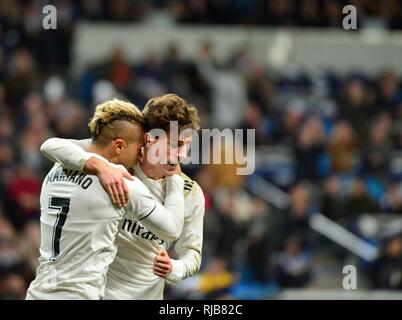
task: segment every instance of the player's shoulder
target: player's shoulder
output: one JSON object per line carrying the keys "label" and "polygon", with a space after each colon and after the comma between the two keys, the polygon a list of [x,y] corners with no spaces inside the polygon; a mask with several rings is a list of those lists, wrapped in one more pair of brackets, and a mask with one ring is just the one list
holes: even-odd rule
{"label": "player's shoulder", "polygon": [[125,181],[130,191],[132,191],[136,193],[137,195],[139,192],[143,193],[148,191],[148,189],[146,186],[138,177],[134,176],[133,175],[133,180],[130,180],[125,178]]}
{"label": "player's shoulder", "polygon": [[56,162],[49,171],[49,173],[51,172],[55,172],[54,171],[62,169],[62,165],[60,163]]}
{"label": "player's shoulder", "polygon": [[184,190],[187,191],[191,192],[192,190],[192,189],[196,183],[194,180],[193,180],[188,176],[185,173],[181,172],[180,175],[184,181]]}
{"label": "player's shoulder", "polygon": [[59,179],[59,176],[63,175],[64,173],[68,171],[68,170],[63,168],[63,166],[59,163],[55,163],[51,169],[49,171],[44,181],[47,182],[48,182],[51,180],[55,180],[59,182],[65,182],[65,180]]}
{"label": "player's shoulder", "polygon": [[189,176],[182,172],[181,172],[180,176],[183,178],[184,182],[184,193],[185,197],[191,195],[194,197],[202,198],[203,200],[203,192],[201,188],[197,182],[189,177]]}

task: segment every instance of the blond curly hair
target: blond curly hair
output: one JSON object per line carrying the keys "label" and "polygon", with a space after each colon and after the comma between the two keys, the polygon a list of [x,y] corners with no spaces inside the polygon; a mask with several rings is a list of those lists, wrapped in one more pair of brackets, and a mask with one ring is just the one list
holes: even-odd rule
{"label": "blond curly hair", "polygon": [[135,124],[143,128],[145,121],[143,114],[134,104],[115,98],[113,100],[109,100],[97,105],[93,116],[88,124],[91,133],[94,141],[100,143],[109,141],[118,138],[124,138],[131,140],[135,137],[130,137],[128,127],[129,124]]}

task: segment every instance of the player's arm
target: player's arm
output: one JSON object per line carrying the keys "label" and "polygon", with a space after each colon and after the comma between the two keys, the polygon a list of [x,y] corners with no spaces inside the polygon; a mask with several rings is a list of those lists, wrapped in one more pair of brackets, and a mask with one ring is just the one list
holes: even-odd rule
{"label": "player's arm", "polygon": [[184,181],[179,175],[175,174],[173,176],[166,178],[166,193],[164,205],[157,202],[148,189],[139,179],[127,182],[130,190],[130,200],[128,204],[125,208],[127,214],[134,216],[144,226],[159,237],[168,241],[174,241],[179,237],[183,229],[184,217],[184,196],[183,191],[184,185]]}
{"label": "player's arm", "polygon": [[91,143],[91,139],[79,140],[66,139],[56,138],[50,138],[43,143],[40,148],[41,153],[52,162],[56,162],[61,164],[65,168],[79,171],[84,173],[84,168],[86,163],[93,155],[84,150],[88,149]]}
{"label": "player's arm", "polygon": [[179,259],[171,259],[166,252],[161,252],[161,254],[156,256],[154,266],[154,273],[159,276],[166,278],[167,282],[172,284],[176,284],[188,277],[189,277],[197,273],[200,269],[202,256],[203,230],[203,221],[205,210],[205,199],[200,188],[194,200],[194,205],[192,209],[192,213],[186,217],[182,233],[176,243],[174,247]]}
{"label": "player's arm", "polygon": [[97,176],[102,186],[108,194],[112,202],[120,207],[128,203],[128,189],[124,179],[125,178],[132,180],[132,176],[121,166],[118,168],[112,166],[107,162],[86,151],[91,144],[91,139],[79,140],[55,138],[50,138],[43,143],[40,148],[41,153],[52,162],[60,163],[63,167],[83,172]]}

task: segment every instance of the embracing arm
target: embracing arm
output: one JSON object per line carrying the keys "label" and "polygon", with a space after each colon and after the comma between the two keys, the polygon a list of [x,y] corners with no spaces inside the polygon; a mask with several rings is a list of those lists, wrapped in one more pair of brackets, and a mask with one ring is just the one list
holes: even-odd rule
{"label": "embracing arm", "polygon": [[52,162],[60,163],[63,167],[83,172],[84,171],[85,163],[93,156],[85,151],[91,144],[91,139],[79,140],[72,140],[57,138],[50,138],[43,143],[40,148],[41,153]]}
{"label": "embracing arm", "polygon": [[126,209],[129,214],[134,215],[137,220],[148,229],[159,237],[168,241],[173,241],[179,237],[183,229],[184,217],[184,194],[183,196],[184,180],[176,174],[166,179],[166,197],[163,205],[156,201],[146,186],[138,179],[129,183],[129,187],[131,195],[129,203]]}
{"label": "embracing arm", "polygon": [[128,189],[124,179],[125,178],[132,180],[132,176],[121,166],[118,168],[112,166],[106,161],[93,156],[93,154],[86,151],[91,145],[91,139],[79,140],[55,138],[50,138],[41,145],[40,150],[43,155],[51,161],[59,163],[64,167],[97,176],[102,186],[105,190],[113,203],[119,206],[125,205],[128,201]]}

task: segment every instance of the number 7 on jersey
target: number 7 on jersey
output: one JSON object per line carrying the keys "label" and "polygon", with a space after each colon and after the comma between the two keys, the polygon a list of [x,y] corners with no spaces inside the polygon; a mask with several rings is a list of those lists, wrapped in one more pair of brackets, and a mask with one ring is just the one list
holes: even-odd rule
{"label": "number 7 on jersey", "polygon": [[55,224],[53,228],[52,245],[52,254],[50,260],[55,260],[60,252],[60,240],[63,226],[64,226],[70,207],[70,199],[66,198],[54,197],[50,197],[49,202],[49,208],[58,210]]}

